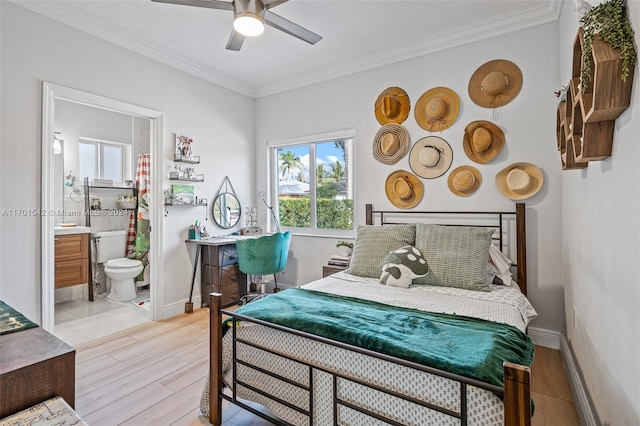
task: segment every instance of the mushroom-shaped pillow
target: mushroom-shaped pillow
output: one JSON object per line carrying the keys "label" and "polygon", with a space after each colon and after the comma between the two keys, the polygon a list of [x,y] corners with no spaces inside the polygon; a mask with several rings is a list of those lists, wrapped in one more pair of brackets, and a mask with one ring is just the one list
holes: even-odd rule
{"label": "mushroom-shaped pillow", "polygon": [[386,255],[381,261],[382,271],[380,282],[387,285],[408,288],[412,282],[414,278],[421,277],[427,275],[429,269],[428,265],[421,252],[415,246],[404,246]]}

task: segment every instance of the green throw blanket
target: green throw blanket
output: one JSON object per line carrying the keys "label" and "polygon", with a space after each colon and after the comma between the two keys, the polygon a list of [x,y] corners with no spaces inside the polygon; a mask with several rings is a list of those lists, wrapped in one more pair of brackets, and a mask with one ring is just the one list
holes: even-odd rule
{"label": "green throw blanket", "polygon": [[[534,352],[534,344],[528,336],[515,327],[473,318],[427,312],[391,306],[359,299],[294,288],[251,302],[235,311],[240,314],[378,352],[500,386],[503,386],[503,360],[527,366],[532,364]],[[229,328],[230,322],[229,318],[224,324],[224,332]]]}
{"label": "green throw blanket", "polygon": [[30,320],[7,304],[0,300],[0,335],[16,332],[31,328],[38,327],[38,325]]}

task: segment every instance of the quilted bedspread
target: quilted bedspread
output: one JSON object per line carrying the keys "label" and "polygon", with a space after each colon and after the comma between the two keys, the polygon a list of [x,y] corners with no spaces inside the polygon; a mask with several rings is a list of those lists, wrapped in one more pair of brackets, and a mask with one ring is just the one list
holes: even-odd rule
{"label": "quilted bedspread", "polygon": [[306,289],[289,289],[240,307],[235,313],[270,322],[414,362],[500,386],[502,382],[504,361],[530,366],[533,360],[534,344],[527,335],[514,326],[468,317],[414,310],[351,297],[334,295]]}

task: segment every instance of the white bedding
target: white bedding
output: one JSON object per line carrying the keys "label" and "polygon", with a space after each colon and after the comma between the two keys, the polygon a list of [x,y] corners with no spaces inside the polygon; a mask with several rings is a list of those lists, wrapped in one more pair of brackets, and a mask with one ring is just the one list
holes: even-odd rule
{"label": "white bedding", "polygon": [[399,287],[381,285],[377,279],[355,276],[344,272],[340,272],[327,277],[304,285],[300,288],[370,300],[394,306],[403,307],[426,311],[459,315],[483,319],[495,322],[504,323],[514,326],[525,332],[528,323],[538,315],[528,300],[521,292],[516,283],[512,282],[511,286],[497,285],[491,285],[491,292],[476,291],[447,287],[441,287],[425,285],[413,285],[406,289]]}
{"label": "white bedding", "polygon": [[[358,277],[342,272],[302,286],[301,288],[361,298],[396,306],[475,317],[497,322],[510,324],[524,331],[529,321],[536,316],[535,310],[513,282],[511,286],[493,286],[490,293],[443,287],[413,286],[407,289],[382,285],[375,279]],[[236,329],[238,336],[296,359],[301,359],[323,370],[344,372],[353,377],[454,410],[459,410],[459,384],[448,379],[411,369],[400,365],[261,326],[252,324]],[[346,400],[359,401],[367,408],[382,414],[386,413],[403,425],[458,425],[459,421],[433,411],[349,382],[338,380],[338,394]],[[239,343],[237,358],[248,360],[267,370],[274,371],[302,385],[309,385],[309,370],[303,365]],[[274,396],[284,399],[303,409],[309,409],[309,394],[305,391],[246,367],[239,365],[237,373],[239,379]],[[467,397],[469,425],[503,425],[503,402],[491,392],[470,386]],[[328,373],[316,369],[313,374],[314,405],[313,409],[314,425],[333,424],[333,381]],[[295,425],[310,424],[307,417],[285,406],[270,400],[242,386],[237,386],[238,396],[262,404],[277,416]],[[364,425],[383,424],[341,406],[338,410],[339,424]],[[231,333],[226,333],[223,342],[223,368],[224,382],[230,385],[232,378],[232,366]],[[208,383],[202,395],[201,410],[208,416]]]}

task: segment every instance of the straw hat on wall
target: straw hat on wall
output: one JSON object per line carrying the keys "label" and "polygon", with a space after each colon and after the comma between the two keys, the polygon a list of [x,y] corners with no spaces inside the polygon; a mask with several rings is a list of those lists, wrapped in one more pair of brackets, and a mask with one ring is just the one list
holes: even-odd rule
{"label": "straw hat on wall", "polygon": [[383,126],[379,129],[374,138],[373,145],[373,154],[376,159],[382,163],[391,165],[396,163],[407,154],[409,147],[409,134],[406,128],[398,124],[391,123]]}
{"label": "straw hat on wall", "polygon": [[543,175],[540,169],[536,166],[530,163],[524,162],[518,162],[510,165],[498,172],[495,178],[495,183],[497,188],[504,196],[513,200],[522,200],[533,196],[541,189],[544,181]]}
{"label": "straw hat on wall", "polygon": [[523,80],[522,73],[517,65],[507,60],[499,59],[490,61],[480,66],[472,75],[469,82],[468,89],[469,95],[473,102],[480,106],[488,108],[496,108],[507,104],[515,98],[521,89]]}
{"label": "straw hat on wall", "polygon": [[455,168],[449,175],[448,180],[448,186],[451,192],[459,196],[468,196],[474,193],[478,189],[482,182],[482,175],[475,167],[466,165]]}
{"label": "straw hat on wall", "polygon": [[451,146],[442,138],[434,136],[428,136],[417,141],[412,148],[409,157],[409,161],[412,171],[422,178],[431,179],[441,176],[447,172],[451,165],[453,160],[453,152]]}
{"label": "straw hat on wall", "polygon": [[425,92],[419,99],[415,107],[414,112],[417,123],[422,128],[429,131],[441,131],[451,126],[455,120],[457,116],[459,108],[459,99],[457,94],[451,89],[444,87],[436,87]]}
{"label": "straw hat on wall", "polygon": [[410,172],[403,170],[398,170],[391,173],[387,178],[385,184],[385,190],[387,197],[394,206],[403,209],[407,209],[415,207],[421,200],[423,196],[424,190],[423,184],[419,178]]}
{"label": "straw hat on wall", "polygon": [[483,120],[470,122],[465,128],[463,140],[463,147],[466,154],[472,161],[482,164],[486,164],[495,158],[504,147],[505,137],[503,132],[496,124]]}
{"label": "straw hat on wall", "polygon": [[405,121],[408,116],[410,108],[410,100],[406,91],[398,87],[389,87],[380,94],[376,100],[374,107],[376,118],[381,125],[389,123],[395,123],[399,124]]}

